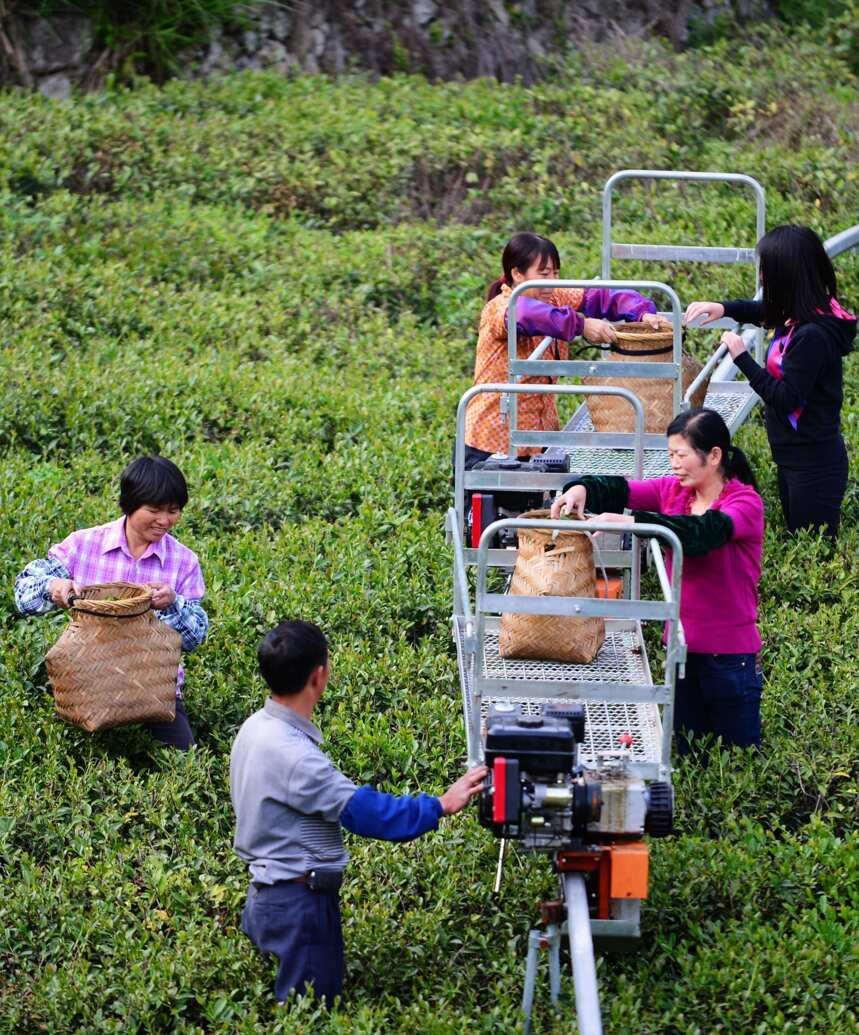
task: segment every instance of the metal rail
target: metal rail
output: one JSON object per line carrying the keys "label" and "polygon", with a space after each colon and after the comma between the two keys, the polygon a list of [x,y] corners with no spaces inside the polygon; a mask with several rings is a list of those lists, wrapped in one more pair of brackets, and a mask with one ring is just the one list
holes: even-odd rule
{"label": "metal rail", "polygon": [[574,982],[576,1009],[580,1035],[602,1035],[603,1029],[602,1025],[587,893],[584,878],[578,874],[566,874],[564,878],[564,890],[567,913],[567,926],[571,956],[571,966]]}
{"label": "metal rail", "polygon": [[825,249],[830,258],[835,258],[847,251],[854,249],[859,248],[859,223],[842,231],[828,239],[824,244]]}
{"label": "metal rail", "polygon": [[[747,263],[754,266],[754,285],[756,290],[759,282],[759,258],[756,248],[624,244],[612,241],[612,198],[615,187],[625,180],[662,180],[676,182],[691,182],[736,184],[751,189],[755,200],[755,243],[761,238],[765,231],[766,212],[764,187],[756,179],[745,174],[701,172],[674,170],[629,169],[616,172],[604,184],[602,199],[602,252],[601,275],[606,278],[611,276],[611,258],[653,261],[673,261],[721,263]],[[755,338],[755,353],[759,363],[762,359],[763,333],[757,330]]]}
{"label": "metal rail", "polygon": [[689,386],[684,395],[684,401],[688,407],[691,403],[691,399],[700,386],[710,375],[714,368],[727,353],[727,346],[721,344],[707,361],[701,371]]}
{"label": "metal rail", "polygon": [[[682,407],[682,311],[678,295],[670,286],[659,281],[641,280],[621,280],[547,279],[526,281],[514,287],[510,294],[507,313],[508,331],[508,376],[511,381],[518,381],[521,377],[596,376],[610,376],[653,378],[671,378],[674,383],[674,413],[678,413]],[[518,359],[518,332],[516,316],[516,302],[525,291],[543,288],[604,288],[620,290],[625,289],[655,291],[666,295],[670,302],[673,337],[672,362],[624,362],[608,360],[547,360],[534,357],[534,352],[526,359]],[[509,429],[511,452],[514,445],[531,445],[524,437],[527,433],[517,431],[517,404],[515,398],[510,401],[509,413],[510,419]],[[535,351],[542,349],[541,356],[548,346],[545,338]]]}

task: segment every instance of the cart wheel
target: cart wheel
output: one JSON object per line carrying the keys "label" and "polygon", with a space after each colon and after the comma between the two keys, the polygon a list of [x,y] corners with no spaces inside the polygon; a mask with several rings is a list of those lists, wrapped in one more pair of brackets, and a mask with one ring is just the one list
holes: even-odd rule
{"label": "cart wheel", "polygon": [[653,837],[664,837],[670,835],[673,831],[673,793],[670,783],[657,781],[650,784],[648,788],[648,806],[646,814],[644,827],[645,831]]}

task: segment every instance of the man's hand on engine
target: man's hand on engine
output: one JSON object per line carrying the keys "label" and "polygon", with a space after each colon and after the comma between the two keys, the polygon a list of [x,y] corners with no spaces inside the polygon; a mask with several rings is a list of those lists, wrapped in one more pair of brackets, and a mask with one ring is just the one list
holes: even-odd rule
{"label": "man's hand on engine", "polygon": [[439,797],[444,815],[453,815],[465,807],[471,799],[482,790],[484,781],[488,771],[486,766],[481,765],[471,769],[457,781],[451,785],[445,793]]}

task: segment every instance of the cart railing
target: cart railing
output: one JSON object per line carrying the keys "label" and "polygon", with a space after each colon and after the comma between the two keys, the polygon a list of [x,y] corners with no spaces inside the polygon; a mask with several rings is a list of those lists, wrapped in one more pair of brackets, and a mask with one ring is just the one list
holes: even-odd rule
{"label": "cart railing", "polygon": [[[499,492],[542,492],[562,489],[574,474],[588,474],[585,470],[570,473],[522,470],[512,471],[465,470],[465,423],[468,403],[479,394],[498,394],[515,398],[518,394],[549,394],[561,396],[613,396],[625,399],[634,410],[634,433],[574,432],[528,432],[528,444],[539,446],[596,446],[611,449],[631,449],[633,454],[633,478],[642,479],[644,467],[644,443],[651,437],[661,450],[665,448],[665,436],[644,436],[644,406],[634,393],[624,387],[544,384],[483,384],[474,386],[463,394],[458,405],[454,454],[454,505],[459,536],[464,536],[466,493],[470,491]],[[631,549],[608,550],[603,553],[606,567],[628,569],[633,588],[640,585],[641,560],[639,542],[635,538]],[[493,564],[509,567],[515,562],[516,551],[497,549],[492,551]],[[476,549],[465,548],[465,564],[476,563]]]}
{"label": "cart railing", "polygon": [[[675,414],[682,409],[682,310],[678,296],[670,286],[658,281],[640,280],[573,280],[548,279],[527,281],[518,285],[511,291],[508,301],[508,377],[513,383],[525,377],[593,376],[608,377],[673,379],[673,406]],[[543,339],[527,359],[518,359],[518,337],[516,317],[517,300],[525,291],[542,288],[603,288],[628,289],[658,292],[666,295],[670,302],[673,340],[671,361],[658,362],[626,361],[593,358],[576,360],[559,360],[542,358],[552,339]],[[517,423],[517,405],[514,397],[509,404],[509,431],[511,447],[534,444],[525,439],[529,433],[519,431]]]}
{"label": "cart railing", "polygon": [[[601,445],[610,448],[626,448],[634,450],[634,477],[641,478],[643,471],[644,429],[644,411],[642,403],[633,392],[623,387],[543,384],[488,383],[475,385],[462,395],[457,408],[454,459],[454,502],[460,534],[465,530],[465,490],[541,491],[562,488],[571,477],[564,473],[482,471],[465,471],[465,428],[467,409],[472,399],[481,394],[497,394],[515,399],[520,394],[570,396],[608,395],[623,398],[633,408],[635,425],[634,433],[588,433],[544,431],[526,433],[527,440],[521,445],[538,446],[574,446],[584,443]],[[664,436],[654,436],[662,449],[665,445]],[[516,454],[515,445],[510,445],[511,456]]]}
{"label": "cart railing", "polygon": [[[677,182],[698,182],[716,184],[733,184],[747,188],[754,194],[755,208],[755,243],[765,233],[766,211],[764,188],[758,180],[746,174],[671,170],[630,169],[616,172],[605,183],[602,196],[602,252],[601,275],[605,278],[611,277],[611,262],[613,258],[664,262],[669,261],[723,263],[744,263],[754,266],[754,283],[750,295],[757,289],[759,281],[759,257],[755,248],[728,246],[713,247],[700,245],[690,246],[637,244],[616,242],[612,238],[613,194],[618,184],[630,180],[657,180]],[[755,331],[755,356],[760,363],[762,357],[763,331]],[[720,320],[709,326],[733,328],[736,324],[730,320]]]}
{"label": "cart railing", "polygon": [[[486,586],[488,568],[495,567],[490,543],[498,532],[507,529],[539,528],[552,531],[617,532],[618,524],[593,520],[507,518],[493,523],[483,531],[478,549],[474,604],[471,608],[464,545],[458,530],[456,512],[451,508],[446,519],[454,551],[455,590],[454,619],[465,625],[463,648],[472,670],[472,698],[466,709],[469,758],[478,758],[480,739],[480,698],[487,686],[492,696],[542,696],[546,690],[529,691],[528,686],[484,677],[483,664],[488,616],[507,613],[585,617],[602,617],[624,629],[646,620],[661,620],[666,624],[664,677],[662,683],[654,683],[647,672],[648,683],[615,683],[599,678],[564,684],[564,695],[588,701],[649,703],[662,706],[661,770],[669,773],[675,682],[685,662],[686,646],[680,615],[680,590],[682,570],[682,547],[675,533],[663,526],[636,522],[622,527],[638,539],[647,536],[662,599],[643,599],[638,588],[631,599],[615,600],[595,597],[531,596],[488,592]],[[669,574],[661,546],[671,550],[671,569]]]}

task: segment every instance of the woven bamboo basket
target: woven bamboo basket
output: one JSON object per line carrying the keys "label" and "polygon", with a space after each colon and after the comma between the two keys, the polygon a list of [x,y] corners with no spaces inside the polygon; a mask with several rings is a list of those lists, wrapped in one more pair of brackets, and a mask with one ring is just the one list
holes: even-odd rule
{"label": "woven bamboo basket", "polygon": [[[552,530],[520,528],[518,532],[518,554],[509,593],[526,595],[595,597],[597,592],[592,543],[584,532],[560,532],[554,540]],[[499,648],[501,657],[559,661],[569,663],[590,663],[596,656],[604,640],[605,624],[603,618],[505,613],[501,617]],[[523,513],[522,518],[544,519],[550,515],[548,509]]]}
{"label": "woven bamboo basket", "polygon": [[[641,400],[645,413],[645,433],[664,434],[674,415],[673,384],[671,379],[659,379],[615,376],[611,377],[584,377],[582,384],[622,387],[629,389]],[[606,359],[615,362],[670,362],[673,345],[672,330],[655,330],[642,323],[622,323],[614,325],[617,333],[617,346],[624,351],[618,352],[614,348],[606,354]],[[627,401],[615,396],[589,396],[587,402],[594,429],[599,432],[634,433],[634,412]],[[681,357],[682,388],[683,394],[702,370],[702,364],[683,349]],[[706,377],[691,400],[691,406],[703,406],[709,381]]]}
{"label": "woven bamboo basket", "polygon": [[47,670],[54,692],[56,711],[62,719],[91,732],[128,724],[153,721],[172,721],[175,717],[176,682],[181,650],[181,635],[158,619],[151,609],[151,590],[126,581],[89,585],[72,602],[72,619],[46,657]]}

